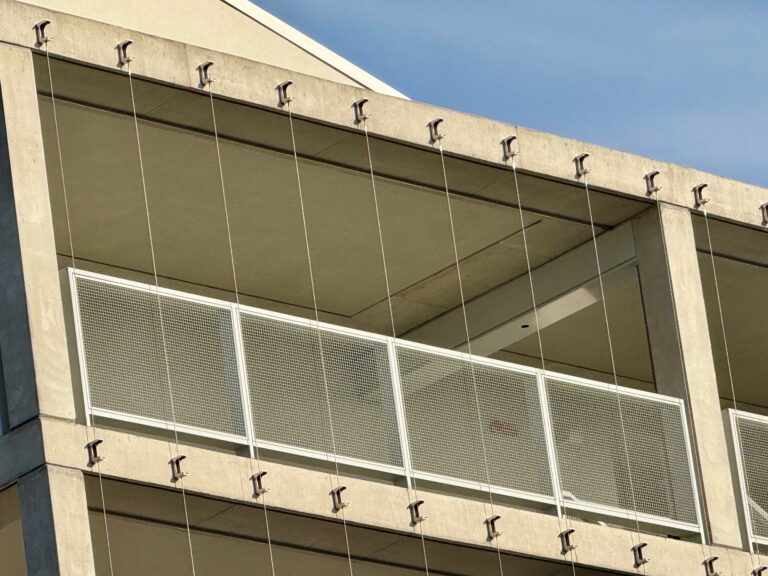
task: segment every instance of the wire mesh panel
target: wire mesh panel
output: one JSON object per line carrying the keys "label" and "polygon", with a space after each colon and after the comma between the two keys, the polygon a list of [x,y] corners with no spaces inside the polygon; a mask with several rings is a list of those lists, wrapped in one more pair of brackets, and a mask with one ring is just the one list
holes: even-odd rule
{"label": "wire mesh panel", "polygon": [[[312,325],[295,323],[242,312],[241,321],[254,424],[254,434],[257,439],[305,449],[329,453],[333,451],[332,430],[339,456],[399,467],[403,467],[387,346],[386,342],[364,338],[323,328],[320,332]],[[329,407],[333,422],[333,431],[330,424]],[[324,380],[321,348],[325,369]]]}
{"label": "wire mesh panel", "polygon": [[[635,504],[638,513],[695,525],[698,520],[681,405],[623,393],[617,394],[616,389],[592,387],[569,381],[548,377],[546,381],[561,487],[565,501],[605,506],[634,512]],[[626,453],[619,407],[622,415],[627,448]],[[633,504],[632,487],[636,498]]]}
{"label": "wire mesh panel", "polygon": [[[471,363],[466,359],[399,345],[397,353],[410,447],[414,470],[484,484],[489,480],[493,486],[545,496],[553,495],[544,429],[535,375],[506,369],[476,360]],[[488,475],[484,464],[483,441],[488,462]]]}
{"label": "wire mesh panel", "polygon": [[[146,291],[87,278],[77,277],[76,282],[81,330],[91,407],[137,417],[176,422],[182,425],[230,435],[245,436],[245,429],[230,309],[162,295],[159,307],[157,294]],[[160,308],[165,336],[165,347],[162,338]],[[166,371],[164,348],[167,352],[168,364]]]}
{"label": "wire mesh panel", "polygon": [[746,491],[746,506],[748,510],[753,534],[756,538],[768,539],[768,461],[765,457],[765,447],[768,442],[768,420],[763,421],[737,414],[735,424],[741,451],[740,456],[742,468],[741,472]]}

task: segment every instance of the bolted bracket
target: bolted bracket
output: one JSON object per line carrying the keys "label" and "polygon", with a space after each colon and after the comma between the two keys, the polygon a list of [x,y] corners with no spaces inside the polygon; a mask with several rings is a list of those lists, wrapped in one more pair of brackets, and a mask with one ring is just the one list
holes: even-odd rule
{"label": "bolted bracket", "polygon": [[571,551],[575,550],[577,546],[572,542],[571,538],[575,531],[573,528],[569,528],[560,532],[559,536],[561,543],[561,553],[564,555]]}
{"label": "bolted bracket", "polygon": [[289,105],[294,99],[293,97],[289,96],[288,92],[288,88],[294,83],[290,80],[282,83],[277,86],[276,89],[278,96],[278,106],[282,108]]}
{"label": "bolted bracket", "polygon": [[133,58],[127,54],[128,47],[130,47],[134,42],[129,39],[124,41],[117,44],[116,48],[118,55],[118,65],[121,67],[126,65],[133,61]]}
{"label": "bolted bracket", "polygon": [[339,486],[332,489],[330,493],[332,498],[333,508],[334,513],[336,513],[347,507],[348,503],[343,501],[342,496],[342,492],[348,488],[345,486]]}
{"label": "bolted bracket", "polygon": [[264,487],[262,482],[263,478],[267,475],[267,471],[262,471],[252,475],[250,479],[253,485],[253,498],[257,499],[264,494],[270,490]]}
{"label": "bolted bracket", "polygon": [[697,209],[704,206],[709,200],[708,198],[704,197],[703,193],[704,189],[708,187],[709,184],[704,183],[696,185],[692,189],[693,194],[694,196],[694,204]]}
{"label": "bolted bracket", "polygon": [[760,206],[760,211],[762,218],[762,225],[768,225],[768,201]]}
{"label": "bolted bracket", "polygon": [[705,569],[705,576],[720,576],[720,573],[715,569],[714,564],[718,560],[718,556],[712,556],[705,559],[702,563]]}
{"label": "bolted bracket", "polygon": [[647,543],[643,542],[633,545],[632,550],[634,558],[634,567],[637,568],[647,563],[648,563],[649,559],[644,557],[643,548],[647,547]]}
{"label": "bolted bracket", "polygon": [[364,112],[364,108],[365,104],[369,102],[369,99],[363,98],[357,101],[352,104],[355,116],[355,124],[361,124],[371,117]]}
{"label": "bolted bracket", "polygon": [[47,26],[52,22],[46,19],[41,21],[34,25],[34,29],[36,37],[36,46],[40,47],[46,44],[54,38],[46,35],[45,30]]}
{"label": "bolted bracket", "polygon": [[501,145],[502,149],[503,159],[505,162],[513,159],[519,154],[514,148],[514,144],[518,137],[513,135],[505,138],[501,140]]}
{"label": "bolted bracket", "polygon": [[502,517],[498,515],[493,515],[484,521],[487,531],[487,541],[491,541],[493,540],[503,533],[496,528],[496,522]]}
{"label": "bolted bracket", "polygon": [[764,565],[762,565],[752,570],[751,575],[752,576],[762,576],[764,572],[768,571],[768,566]]}
{"label": "bolted bracket", "polygon": [[591,155],[588,153],[584,153],[579,155],[574,158],[574,162],[576,167],[576,178],[579,179],[592,171],[585,167],[585,161]]}
{"label": "bolted bracket", "polygon": [[655,183],[655,178],[661,173],[658,171],[654,171],[647,173],[644,177],[646,188],[646,193],[648,196],[652,196],[656,193],[661,190],[661,186],[660,186]]}
{"label": "bolted bracket", "polygon": [[209,70],[214,64],[214,62],[209,60],[201,64],[197,67],[199,75],[199,86],[202,87],[208,86],[214,82],[214,78],[210,76]]}
{"label": "bolted bracket", "polygon": [[440,142],[444,138],[444,134],[440,133],[439,126],[445,119],[438,117],[427,124],[429,131],[430,139],[430,143],[433,144]]}
{"label": "bolted bracket", "polygon": [[188,475],[187,472],[182,471],[181,462],[187,457],[184,455],[178,455],[170,460],[169,463],[171,467],[172,479],[173,482],[177,482]]}
{"label": "bolted bracket", "polygon": [[417,500],[410,503],[408,506],[411,521],[410,523],[412,527],[422,522],[428,518],[422,515],[420,511],[420,506],[424,504],[424,500]]}
{"label": "bolted bracket", "polygon": [[97,464],[103,461],[104,457],[99,455],[98,450],[98,446],[103,443],[103,440],[98,438],[89,442],[85,445],[88,455],[88,466],[92,468]]}

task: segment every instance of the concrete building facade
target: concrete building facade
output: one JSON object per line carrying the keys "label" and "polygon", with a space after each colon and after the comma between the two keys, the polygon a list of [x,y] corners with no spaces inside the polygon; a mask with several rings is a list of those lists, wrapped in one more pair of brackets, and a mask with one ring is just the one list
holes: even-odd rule
{"label": "concrete building facade", "polygon": [[554,574],[761,575],[768,538],[768,486],[762,450],[768,440],[767,354],[768,190],[671,164],[413,101],[244,0],[128,1],[108,6],[55,0],[0,0],[0,573],[12,575],[219,574],[417,575]]}

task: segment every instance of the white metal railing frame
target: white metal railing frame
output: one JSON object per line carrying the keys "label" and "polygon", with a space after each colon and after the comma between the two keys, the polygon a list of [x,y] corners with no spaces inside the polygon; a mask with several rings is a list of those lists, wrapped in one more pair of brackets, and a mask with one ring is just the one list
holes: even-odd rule
{"label": "white metal railing frame", "polygon": [[759,423],[768,427],[768,417],[735,409],[728,409],[723,411],[724,419],[732,444],[732,456],[735,461],[736,475],[738,479],[738,486],[745,527],[750,545],[768,546],[768,537],[755,535],[753,525],[753,513],[758,513],[765,519],[768,514],[754,501],[749,493],[745,471],[745,465],[743,449],[737,420],[746,420]]}
{"label": "white metal railing frame", "polygon": [[[403,467],[343,456],[337,456],[338,464],[404,477],[409,485],[415,480],[478,491],[489,492],[515,499],[552,505],[560,516],[564,508],[625,520],[635,520],[635,511],[565,498],[562,493],[546,383],[547,378],[628,396],[643,398],[676,406],[680,412],[697,518],[696,525],[668,518],[639,513],[637,517],[641,523],[671,528],[692,533],[702,533],[702,522],[697,481],[695,473],[684,400],[659,394],[602,383],[582,378],[432,346],[240,304],[98,273],[67,268],[76,341],[87,424],[92,425],[94,416],[165,430],[171,429],[168,421],[92,407],[77,285],[78,278],[175,299],[230,310],[246,436],[239,436],[176,423],[174,428],[181,433],[246,446],[252,457],[256,448],[317,460],[328,461],[328,453],[255,438],[241,321],[241,313],[385,344],[387,348],[398,434]],[[405,348],[534,376],[536,381],[553,495],[544,495],[414,470],[411,457],[404,400],[397,355],[397,348]]]}

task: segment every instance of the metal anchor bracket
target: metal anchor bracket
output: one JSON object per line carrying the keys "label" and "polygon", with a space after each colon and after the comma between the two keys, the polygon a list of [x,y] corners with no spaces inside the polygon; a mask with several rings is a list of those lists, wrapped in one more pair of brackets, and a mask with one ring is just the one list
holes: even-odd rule
{"label": "metal anchor bracket", "polygon": [[263,478],[267,475],[267,471],[262,471],[252,475],[250,479],[253,485],[253,498],[257,499],[264,494],[270,489],[263,486]]}
{"label": "metal anchor bracket", "polygon": [[498,515],[493,515],[484,521],[487,531],[487,541],[491,541],[493,540],[503,533],[496,528],[496,522],[502,518]]}
{"label": "metal anchor bracket", "polygon": [[711,556],[704,560],[702,563],[705,569],[705,576],[720,576],[720,573],[715,569],[714,564],[719,558],[716,556]]}
{"label": "metal anchor bracket", "polygon": [[176,482],[189,475],[187,472],[182,471],[181,462],[187,457],[184,455],[178,455],[170,460],[169,463],[171,467],[172,477],[172,482]]}
{"label": "metal anchor bracket", "polygon": [[364,111],[364,105],[370,101],[366,98],[363,98],[357,101],[352,104],[355,116],[355,124],[361,124],[371,117]]}
{"label": "metal anchor bracket", "polygon": [[276,89],[278,96],[278,106],[282,108],[286,106],[291,103],[295,99],[288,95],[288,89],[294,82],[289,80],[282,83],[277,86]]}
{"label": "metal anchor bracket", "polygon": [[412,527],[422,522],[428,518],[422,515],[420,511],[420,506],[424,504],[424,500],[417,500],[410,503],[408,506],[411,522],[410,522]]}
{"label": "metal anchor bracket", "polygon": [[763,226],[768,225],[768,201],[760,206],[760,210],[762,218],[762,222]]}
{"label": "metal anchor bracket", "polygon": [[129,39],[124,41],[117,44],[116,48],[118,55],[118,65],[121,67],[126,65],[133,61],[133,58],[127,54],[128,47],[130,47],[134,42]]}
{"label": "metal anchor bracket", "polygon": [[658,170],[647,173],[644,177],[646,188],[646,195],[651,196],[661,190],[661,186],[660,186],[655,183],[655,179],[660,173]]}
{"label": "metal anchor bracket", "polygon": [[214,62],[209,60],[201,64],[197,67],[199,75],[199,83],[200,87],[204,87],[209,85],[214,82],[214,78],[210,76],[209,72],[211,67],[214,65]]}
{"label": "metal anchor bracket", "polygon": [[752,570],[751,575],[752,576],[762,576],[764,572],[768,571],[768,566],[764,565],[762,565]]}
{"label": "metal anchor bracket", "polygon": [[40,47],[46,44],[54,38],[49,36],[45,34],[46,27],[52,22],[46,19],[41,21],[34,25],[34,27],[36,38],[36,46]]}
{"label": "metal anchor bracket", "polygon": [[512,135],[505,138],[501,140],[501,143],[503,158],[504,161],[508,161],[513,159],[520,153],[514,149],[514,144],[517,140],[517,136]]}
{"label": "metal anchor bracket", "polygon": [[590,153],[584,153],[579,155],[574,158],[574,162],[576,167],[576,178],[579,179],[592,171],[585,167],[585,163],[586,159],[590,157]]}
{"label": "metal anchor bracket", "polygon": [[93,467],[104,460],[104,457],[99,455],[98,450],[98,446],[103,443],[103,440],[98,438],[89,442],[85,445],[88,455],[88,466],[92,468]]}
{"label": "metal anchor bracket", "polygon": [[647,543],[643,542],[633,545],[632,550],[634,558],[634,567],[637,568],[647,563],[648,563],[649,559],[644,557],[643,548],[647,547]]}
{"label": "metal anchor bracket", "polygon": [[575,550],[578,547],[571,540],[572,535],[575,533],[575,529],[569,528],[559,533],[559,537],[561,541],[561,553],[564,555],[571,551]]}
{"label": "metal anchor bracket", "polygon": [[428,130],[429,128],[430,142],[431,144],[438,143],[444,138],[444,134],[440,133],[439,126],[445,119],[438,117],[427,124]]}
{"label": "metal anchor bracket", "polygon": [[696,208],[702,207],[709,202],[708,198],[704,197],[703,193],[704,189],[708,187],[708,184],[704,183],[697,185],[693,187],[692,191],[694,195],[694,203]]}
{"label": "metal anchor bracket", "polygon": [[330,494],[332,498],[333,506],[333,510],[335,513],[340,511],[348,506],[348,503],[343,501],[342,496],[342,492],[348,488],[345,486],[339,486],[331,490]]}

